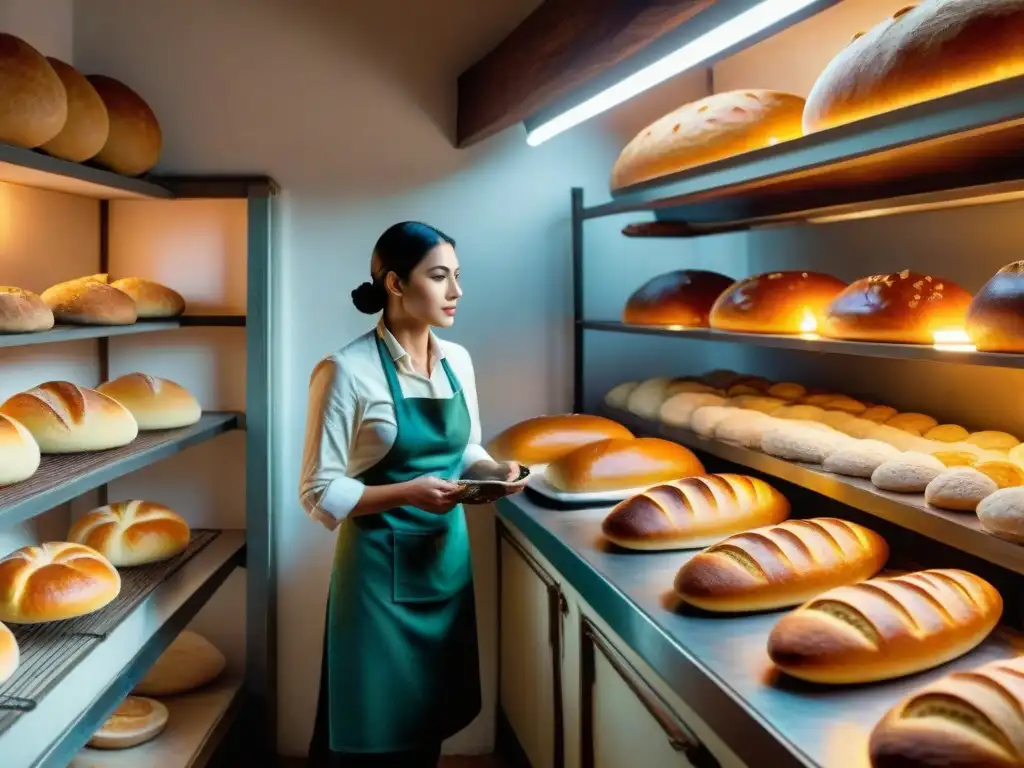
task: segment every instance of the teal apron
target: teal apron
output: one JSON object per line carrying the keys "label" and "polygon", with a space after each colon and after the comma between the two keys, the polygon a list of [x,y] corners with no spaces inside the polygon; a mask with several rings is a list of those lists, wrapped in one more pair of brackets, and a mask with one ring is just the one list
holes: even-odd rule
{"label": "teal apron", "polygon": [[[399,507],[380,514],[349,518],[339,529],[329,594],[322,684],[327,686],[325,714],[331,752],[374,753],[412,750],[435,745],[468,725],[481,709],[474,595],[468,535],[462,505],[441,516],[411,507]],[[454,395],[449,399],[404,398],[391,355],[379,337],[374,337],[394,404],[397,429],[396,440],[384,459],[358,478],[367,485],[393,484],[430,474],[449,480],[457,478],[470,432],[470,416],[458,381],[445,359],[440,360]]]}

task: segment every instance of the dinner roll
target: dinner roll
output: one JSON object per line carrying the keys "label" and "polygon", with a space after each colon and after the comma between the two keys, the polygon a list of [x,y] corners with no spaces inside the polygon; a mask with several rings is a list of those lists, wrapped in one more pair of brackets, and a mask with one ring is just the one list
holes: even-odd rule
{"label": "dinner roll", "polygon": [[965,329],[971,341],[979,351],[1008,353],[1024,351],[1024,261],[1017,261],[1001,268],[975,295],[967,311]]}
{"label": "dinner roll", "polygon": [[955,443],[965,440],[971,434],[963,427],[956,424],[942,424],[931,428],[923,433],[925,439],[941,442]]}
{"label": "dinner roll", "polygon": [[603,400],[604,404],[614,408],[625,409],[629,394],[641,383],[637,381],[627,381],[619,384],[614,387],[605,394]]}
{"label": "dinner roll", "polygon": [[122,82],[106,75],[89,75],[88,79],[104,102],[109,116],[109,130],[107,139],[99,152],[94,158],[95,162],[115,172],[128,176],[137,176],[147,172],[157,165],[162,149],[162,133],[158,120],[149,105],[134,91]]}
{"label": "dinner roll", "polygon": [[73,618],[95,612],[110,603],[120,592],[121,580],[117,570],[101,554],[90,548],[79,544],[64,542],[49,542],[41,545],[24,547],[0,559],[0,622],[15,624],[33,624]]}
{"label": "dinner roll", "polygon": [[20,660],[20,650],[16,639],[13,633],[4,624],[0,623],[0,685],[12,676],[19,666]]}
{"label": "dinner roll", "polygon": [[899,413],[885,422],[886,426],[921,435],[938,425],[937,420],[932,417],[925,414],[917,413]]}
{"label": "dinner roll", "polygon": [[5,107],[0,113],[0,142],[30,149],[38,147],[58,135],[66,121],[68,113],[68,97],[60,78],[43,55],[24,40],[7,33],[0,33],[0,101]]}
{"label": "dinner roll", "polygon": [[12,485],[28,479],[36,473],[41,461],[41,452],[35,439],[29,431],[17,420],[0,413],[0,487]]}
{"label": "dinner roll", "polygon": [[61,130],[50,140],[42,144],[40,148],[50,155],[73,162],[83,162],[92,158],[101,150],[107,139],[109,131],[109,117],[105,106],[97,91],[83,74],[69,64],[52,57],[47,57],[48,62],[62,82],[67,95],[67,118]]}
{"label": "dinner roll", "polygon": [[676,443],[656,438],[606,439],[585,445],[551,462],[546,468],[545,478],[555,489],[570,493],[585,493],[634,489],[704,473],[703,465],[689,449]]}
{"label": "dinner roll", "polygon": [[87,742],[87,746],[96,749],[126,749],[152,740],[162,732],[168,723],[169,713],[165,705],[153,699],[128,695],[121,703],[114,712]]}
{"label": "dinner roll", "polygon": [[930,482],[946,469],[945,465],[934,456],[915,452],[905,452],[884,462],[875,469],[871,476],[872,483],[877,487],[884,490],[901,493],[923,493]]}
{"label": "dinner roll", "polygon": [[93,510],[81,517],[70,529],[67,540],[88,546],[104,555],[115,567],[135,566],[169,559],[183,552],[188,546],[191,534],[188,524],[170,508],[154,502],[132,500],[113,503]]}
{"label": "dinner roll", "polygon": [[731,278],[715,272],[700,270],[677,270],[651,279],[634,292],[627,301],[623,314],[623,322],[627,324],[663,326],[667,325],[687,327],[707,327],[710,309],[717,297],[734,282]]}
{"label": "dinner roll", "polygon": [[36,294],[16,287],[0,286],[0,334],[15,333],[37,332],[51,329],[54,324],[54,315],[42,298]]}
{"label": "dinner roll", "polygon": [[487,446],[487,450],[496,461],[515,461],[527,467],[546,464],[587,443],[613,438],[625,439],[632,437],[632,433],[625,427],[608,418],[583,414],[561,414],[540,416],[527,419],[509,427],[494,437]]}
{"label": "dinner roll", "polygon": [[690,428],[693,414],[699,409],[709,406],[722,406],[725,402],[724,398],[714,394],[682,393],[668,398],[660,407],[658,413],[658,420],[669,426],[685,428]]}
{"label": "dinner roll", "polygon": [[115,400],[129,410],[137,422],[140,431],[180,428],[197,423],[201,417],[202,413],[199,403],[190,392],[175,382],[141,373],[130,373],[97,386],[97,391]]}
{"label": "dinner roll", "polygon": [[975,510],[982,500],[998,490],[998,486],[993,479],[974,468],[965,466],[945,469],[929,482],[924,491],[926,503],[941,509],[970,512]]}
{"label": "dinner roll", "polygon": [[863,413],[859,414],[859,418],[882,424],[897,415],[898,411],[894,408],[884,405],[875,405],[866,409]]}
{"label": "dinner roll", "polygon": [[179,634],[153,665],[131,693],[138,695],[161,697],[183,694],[213,682],[226,669],[226,658],[209,640],[194,632],[186,630]]}
{"label": "dinner roll", "polygon": [[180,293],[168,287],[156,282],[137,277],[130,277],[113,281],[110,285],[129,296],[135,302],[138,318],[147,319],[157,319],[178,317],[184,313],[186,306],[185,300]]}
{"label": "dinner roll", "polygon": [[737,282],[717,299],[710,313],[710,327],[725,331],[755,333],[794,334],[817,331],[821,319],[834,298],[845,288],[846,284],[834,277],[821,273],[801,271],[784,271],[757,275]]}
{"label": "dinner roll", "polygon": [[822,465],[824,470],[840,475],[865,478],[870,478],[875,470],[885,462],[899,455],[899,451],[890,445],[880,441],[866,439],[854,441],[837,449],[824,458]]}
{"label": "dinner roll", "polygon": [[976,512],[983,528],[996,536],[1024,544],[1024,487],[1018,486],[998,490],[979,502]]}
{"label": "dinner roll", "polygon": [[41,297],[51,310],[57,322],[70,324],[89,325],[130,325],[137,321],[137,311],[135,303],[128,295],[107,284],[107,274],[101,274],[78,278],[51,286],[42,293]]}
{"label": "dinner roll", "polygon": [[795,401],[804,396],[807,392],[806,388],[799,384],[788,382],[780,382],[774,384],[768,389],[767,394],[772,397],[788,401]]}

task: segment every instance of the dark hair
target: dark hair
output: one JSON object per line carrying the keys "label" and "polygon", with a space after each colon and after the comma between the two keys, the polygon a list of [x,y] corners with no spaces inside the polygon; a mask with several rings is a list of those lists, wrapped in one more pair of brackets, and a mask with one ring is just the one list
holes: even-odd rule
{"label": "dark hair", "polygon": [[383,310],[387,301],[385,278],[389,272],[395,272],[400,280],[407,280],[411,272],[430,250],[443,243],[455,246],[455,240],[434,227],[420,222],[406,221],[390,226],[378,239],[373,252],[379,262],[379,267],[370,282],[364,282],[351,292],[353,303],[360,312],[374,314]]}

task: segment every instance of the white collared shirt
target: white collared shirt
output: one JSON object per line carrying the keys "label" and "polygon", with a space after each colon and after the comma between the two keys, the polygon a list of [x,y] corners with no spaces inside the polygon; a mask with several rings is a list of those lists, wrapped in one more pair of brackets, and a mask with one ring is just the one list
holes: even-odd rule
{"label": "white collared shirt", "polygon": [[430,377],[424,376],[413,369],[409,355],[380,321],[376,328],[320,361],[311,376],[302,469],[300,480],[300,500],[307,514],[333,531],[359,502],[365,486],[356,477],[382,460],[393,445],[397,430],[394,404],[376,346],[376,337],[381,338],[396,365],[398,381],[405,397],[441,399],[453,396],[452,388],[440,360],[446,359],[463,391],[471,420],[469,442],[463,454],[462,469],[490,457],[480,444],[481,432],[474,372],[468,352],[459,345],[438,339],[430,333]]}

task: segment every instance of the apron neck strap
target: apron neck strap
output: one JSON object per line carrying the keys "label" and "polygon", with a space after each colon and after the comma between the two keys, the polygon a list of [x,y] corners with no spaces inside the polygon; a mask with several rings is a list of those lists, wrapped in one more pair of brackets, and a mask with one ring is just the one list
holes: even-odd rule
{"label": "apron neck strap", "polygon": [[[389,350],[379,335],[375,335],[378,351],[393,401],[398,402],[405,399],[403,392],[397,377],[397,368]],[[460,384],[446,358],[442,358],[440,362],[449,382],[453,395],[457,395],[461,390]]]}

